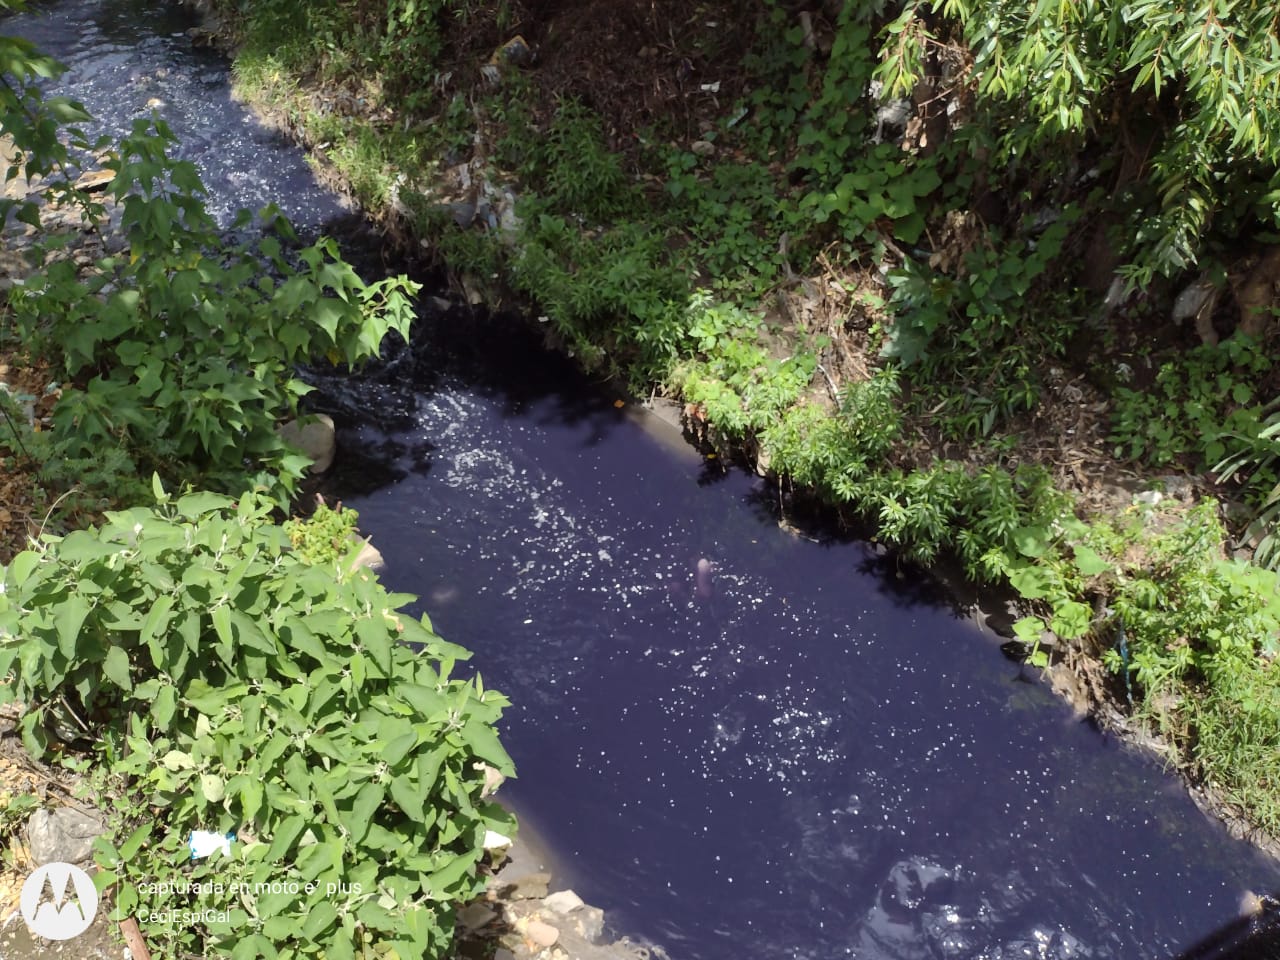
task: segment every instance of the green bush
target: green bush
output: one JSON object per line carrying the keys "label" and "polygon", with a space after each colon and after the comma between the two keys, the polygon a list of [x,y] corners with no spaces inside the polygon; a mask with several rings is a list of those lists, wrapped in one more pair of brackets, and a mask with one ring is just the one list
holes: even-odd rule
{"label": "green bush", "polygon": [[[23,742],[38,755],[52,747],[50,728],[69,725],[93,743],[98,784],[112,795],[112,833],[97,849],[98,886],[114,888],[114,918],[137,917],[158,956],[439,958],[450,949],[454,905],[481,891],[477,870],[487,829],[511,832],[511,817],[484,799],[484,762],[509,775],[513,768],[493,729],[507,700],[475,680],[450,679],[453,664],[469,654],[437,637],[428,624],[400,611],[410,596],[387,593],[366,570],[340,578],[290,552],[287,534],[268,520],[271,502],[251,493],[234,500],[207,492],[170,499],[155,480],[157,505],[109,514],[105,526],[45,539],[4,568],[0,605],[0,673],[11,676],[0,696],[30,703],[20,725]],[[232,853],[194,861],[185,844],[192,829],[237,834]],[[200,914],[187,923],[179,911]]]}
{"label": "green bush", "polygon": [[[310,389],[296,377],[296,364],[323,358],[352,365],[375,355],[389,330],[406,337],[412,314],[410,297],[419,287],[401,276],[366,284],[340,257],[334,242],[325,239],[287,259],[280,237],[293,238],[287,223],[273,209],[264,210],[265,234],[230,250],[199,197],[205,192],[193,164],[166,156],[172,133],[159,119],[138,121],[110,163],[117,173],[107,189],[123,207],[121,225],[130,245],[128,255],[101,260],[96,275],[81,280],[72,261],[55,261],[10,294],[19,331],[33,348],[61,355],[65,372],[82,388],[66,391],[53,410],[53,440],[60,456],[75,459],[110,446],[128,450],[135,472],[153,472],[228,490],[243,489],[245,472],[281,496],[291,493],[308,464],[276,435],[277,423],[296,414],[298,399]],[[251,217],[243,212],[236,226],[247,227]]]}

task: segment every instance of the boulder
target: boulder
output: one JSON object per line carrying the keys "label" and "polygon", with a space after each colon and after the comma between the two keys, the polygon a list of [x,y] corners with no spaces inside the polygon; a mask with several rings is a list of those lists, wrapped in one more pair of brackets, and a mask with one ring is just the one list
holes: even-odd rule
{"label": "boulder", "polygon": [[84,171],[74,183],[74,188],[87,192],[95,192],[102,191],[115,178],[115,171],[107,169]]}
{"label": "boulder", "polygon": [[564,890],[552,894],[545,898],[544,905],[551,912],[563,915],[585,905],[583,900],[572,890]]}
{"label": "boulder", "polygon": [[542,949],[547,949],[554,945],[560,937],[560,931],[554,926],[538,919],[530,919],[525,927],[524,935],[531,943]]}
{"label": "boulder", "polygon": [[92,841],[106,832],[105,825],[98,819],[73,808],[61,807],[51,810],[38,810],[30,817],[26,826],[26,841],[33,863],[40,866],[51,863],[60,862],[73,864],[87,862],[92,858]]}
{"label": "boulder", "polygon": [[289,421],[281,425],[277,431],[279,435],[285,442],[299,450],[312,461],[310,468],[311,474],[319,474],[327,471],[332,464],[336,448],[335,429],[333,419],[324,413]]}
{"label": "boulder", "polygon": [[362,545],[351,563],[349,572],[354,573],[357,569],[366,568],[375,573],[385,570],[385,560],[380,552],[368,539],[357,538]]}

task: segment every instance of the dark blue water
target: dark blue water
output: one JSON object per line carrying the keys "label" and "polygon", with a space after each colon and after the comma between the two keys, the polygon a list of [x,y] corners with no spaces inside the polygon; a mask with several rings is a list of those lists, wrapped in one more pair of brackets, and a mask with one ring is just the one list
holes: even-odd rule
{"label": "dark blue water", "polygon": [[[1084,724],[913,577],[903,579],[860,544],[804,540],[778,529],[764,482],[743,473],[724,473],[636,421],[518,333],[453,314],[424,316],[415,350],[359,382],[321,378],[321,399],[342,426],[339,470],[330,489],[355,508],[389,562],[388,586],[418,594],[441,634],[476,651],[472,666],[513,699],[504,737],[522,775],[503,789],[561,851],[580,894],[607,909],[614,928],[660,943],[678,960],[1168,957],[1234,916],[1242,891],[1280,888],[1280,869],[1200,815],[1175,778]],[[190,141],[221,211],[275,200],[306,217],[324,209],[299,157],[248,122],[226,96],[225,65],[188,49],[180,20],[142,4],[75,1],[20,24],[75,67],[68,81],[94,112],[124,123],[140,109],[124,78],[164,68],[165,112]]]}
{"label": "dark blue water", "polygon": [[[438,630],[476,651],[475,667],[516,701],[505,734],[522,776],[504,789],[569,854],[584,896],[609,908],[612,921],[687,958],[1167,957],[1233,915],[1243,889],[1275,886],[1277,866],[1224,835],[1157,766],[1071,718],[1070,711],[983,635],[859,543],[811,542],[778,529],[764,482],[739,471],[720,475],[692,452],[678,453],[511,331],[495,333],[456,316],[433,321],[444,335],[367,387],[328,383],[348,464],[335,483],[388,558],[390,586],[420,594]],[[712,563],[709,596],[699,594],[698,561]]]}
{"label": "dark blue water", "polygon": [[158,112],[182,142],[173,153],[195,163],[211,192],[207,205],[219,222],[227,225],[240,207],[255,211],[272,201],[298,225],[318,224],[345,211],[336,197],[318,188],[301,151],[257,121],[231,97],[227,60],[207,49],[194,49],[186,30],[198,22],[174,0],[65,0],[57,3],[42,3],[33,12],[5,19],[3,30],[29,39],[69,68],[57,84],[47,86],[84,102],[98,121],[91,133],[128,133],[134,121]]}

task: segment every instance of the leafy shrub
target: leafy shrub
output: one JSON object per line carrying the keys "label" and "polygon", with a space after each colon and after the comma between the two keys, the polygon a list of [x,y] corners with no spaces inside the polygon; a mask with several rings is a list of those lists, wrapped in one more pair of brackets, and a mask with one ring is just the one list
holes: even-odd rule
{"label": "leafy shrub", "polygon": [[[98,886],[115,888],[114,918],[138,916],[159,956],[229,954],[234,957],[444,957],[450,943],[454,904],[480,892],[477,870],[486,829],[511,830],[510,816],[483,799],[483,761],[510,775],[513,769],[492,728],[508,701],[475,680],[450,679],[454,663],[469,656],[400,609],[412,597],[387,593],[366,570],[340,578],[290,552],[287,534],[268,520],[271,502],[251,493],[237,501],[207,492],[169,499],[156,482],[157,505],[109,514],[105,526],[47,538],[6,567],[0,597],[0,671],[13,677],[0,696],[32,703],[20,724],[23,740],[35,754],[49,750],[51,720],[69,717],[91,740],[116,812],[111,837],[97,845]],[[196,829],[238,835],[231,855],[193,861],[184,844]],[[184,922],[181,911],[199,914],[196,922]]]}
{"label": "leafy shrub", "polygon": [[[1117,389],[1112,435],[1116,455],[1145,459],[1156,464],[1166,464],[1190,453],[1198,466],[1209,468],[1253,447],[1262,428],[1252,382],[1268,371],[1273,362],[1256,341],[1238,333],[1216,345],[1203,345],[1179,355],[1166,358],[1160,365],[1153,385],[1144,391],[1123,387]],[[1275,484],[1265,464],[1258,464],[1264,469],[1257,479],[1261,487]]]}
{"label": "leafy shrub", "polygon": [[[295,414],[298,400],[309,389],[295,375],[295,365],[323,357],[352,364],[375,355],[389,330],[407,336],[415,284],[397,277],[366,285],[339,256],[335,243],[325,239],[287,260],[279,237],[292,238],[288,225],[271,208],[264,212],[269,233],[230,250],[199,198],[205,191],[191,162],[171,160],[164,149],[174,138],[164,122],[139,120],[110,163],[116,174],[108,190],[123,206],[121,226],[129,241],[129,256],[102,260],[99,275],[81,281],[69,260],[52,263],[11,295],[16,320],[27,341],[62,354],[65,370],[82,388],[64,392],[53,412],[54,438],[63,457],[86,457],[105,446],[126,448],[137,467],[226,489],[242,488],[246,462],[257,481],[284,496],[306,469],[306,459],[292,452],[275,433],[276,423]],[[250,216],[244,212],[236,226],[247,227]]]}
{"label": "leafy shrub", "polygon": [[564,98],[559,101],[552,121],[528,148],[527,159],[521,172],[554,209],[595,222],[603,221],[623,211],[634,199],[617,154],[606,147],[600,118],[576,99]]}
{"label": "leafy shrub", "polygon": [[909,259],[888,277],[892,293],[888,301],[897,314],[881,355],[897,360],[919,385],[929,387],[931,406],[940,387],[950,401],[953,433],[989,436],[1000,421],[1020,410],[1032,410],[1040,399],[1036,370],[1045,356],[1060,356],[1076,324],[1061,301],[1050,316],[1028,319],[1026,301],[1057,255],[1077,214],[1072,210],[1048,226],[1038,238],[1016,237],[1003,240],[994,233],[990,243],[967,252],[955,276]]}
{"label": "leafy shrub", "polygon": [[[1276,528],[1280,518],[1280,471],[1280,410],[1269,414],[1253,432],[1233,435],[1235,450],[1212,468],[1222,484],[1239,479],[1249,494],[1255,511],[1251,523],[1260,529],[1261,535],[1254,557],[1255,563],[1273,570],[1280,570],[1280,541]],[[1274,400],[1267,408],[1275,406]]]}
{"label": "leafy shrub", "polygon": [[320,502],[312,516],[305,520],[291,519],[284,524],[284,529],[292,546],[306,562],[321,566],[331,566],[343,558],[349,550],[358,519],[358,511],[340,506],[335,510]]}
{"label": "leafy shrub", "polygon": [[716,303],[703,291],[691,298],[689,309],[689,338],[707,358],[687,364],[674,377],[688,401],[704,405],[709,420],[736,438],[765,430],[786,410],[794,404],[813,378],[817,363],[815,355],[799,349],[788,357],[776,358],[771,356],[761,341],[758,318],[750,312],[731,304]]}

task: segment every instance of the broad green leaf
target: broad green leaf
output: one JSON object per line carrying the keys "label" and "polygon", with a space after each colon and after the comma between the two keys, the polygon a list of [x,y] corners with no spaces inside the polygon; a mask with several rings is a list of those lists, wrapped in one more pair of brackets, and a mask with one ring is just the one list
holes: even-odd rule
{"label": "broad green leaf", "polygon": [[329,900],[323,900],[308,909],[300,931],[311,941],[316,942],[322,933],[330,929],[335,923],[337,919],[337,909]]}
{"label": "broad green leaf", "polygon": [[477,721],[471,716],[461,731],[463,741],[468,745],[476,756],[488,762],[505,776],[513,776],[515,772],[513,762],[499,741],[497,732],[486,724]]}
{"label": "broad green leaf", "polygon": [[1020,553],[1029,558],[1035,559],[1041,557],[1047,552],[1049,545],[1048,531],[1044,527],[1032,526],[1018,528],[1013,534],[1013,540]]}
{"label": "broad green leaf", "polygon": [[252,822],[261,806],[263,798],[263,784],[259,781],[249,776],[240,791],[241,815],[246,821]]}
{"label": "broad green leaf", "polygon": [[113,646],[108,651],[103,666],[103,670],[108,679],[125,691],[131,690],[133,686],[130,661],[127,653],[121,647]]}
{"label": "broad green leaf", "polygon": [[1054,585],[1051,575],[1044,569],[1028,565],[1010,569],[1008,575],[1010,583],[1024,599],[1040,599],[1050,596]]}
{"label": "broad green leaf", "polygon": [[1043,621],[1039,617],[1022,617],[1013,624],[1014,635],[1020,640],[1030,645],[1038,642],[1045,628]]}
{"label": "broad green leaf", "polygon": [[60,602],[54,617],[54,623],[60,651],[69,659],[76,660],[79,636],[84,622],[91,609],[88,603],[79,595],[73,595]]}
{"label": "broad green leaf", "polygon": [[349,819],[345,824],[350,832],[354,841],[358,843],[364,836],[376,812],[381,805],[385,795],[385,785],[370,781],[361,788],[354,801]]}
{"label": "broad green leaf", "polygon": [[434,688],[419,684],[397,684],[395,690],[399,697],[413,707],[422,718],[429,719],[447,708],[447,701]]}
{"label": "broad green leaf", "polygon": [[34,551],[24,551],[15,556],[9,566],[7,572],[9,581],[16,586],[20,586],[24,584],[39,565],[41,560],[41,554]]}
{"label": "broad green leaf", "polygon": [[165,755],[161,761],[164,766],[171,771],[176,772],[182,769],[191,769],[195,766],[190,754],[176,750],[170,750]]}
{"label": "broad green leaf", "polygon": [[214,774],[202,774],[199,779],[200,790],[204,797],[211,803],[217,804],[223,800],[225,795],[225,785],[223,779]]}
{"label": "broad green leaf", "polygon": [[1091,577],[1105,572],[1111,569],[1111,564],[1090,547],[1077,544],[1074,548],[1075,559],[1077,568],[1082,576]]}
{"label": "broad green leaf", "polygon": [[155,827],[155,823],[150,821],[136,828],[119,849],[119,856],[121,860],[132,861],[145,842],[150,838],[152,832]]}
{"label": "broad green leaf", "polygon": [[275,861],[285,856],[292,847],[308,824],[305,818],[298,816],[285,818],[274,831],[266,858],[270,861]]}
{"label": "broad green leaf", "polygon": [[389,677],[391,673],[391,653],[393,641],[385,624],[380,619],[362,618],[356,622],[355,633],[383,677]]}
{"label": "broad green leaf", "polygon": [[395,736],[387,741],[381,752],[381,757],[389,766],[394,767],[418,745],[418,734],[410,729],[408,732]]}
{"label": "broad green leaf", "polygon": [[214,608],[211,615],[212,620],[216,633],[224,645],[230,649],[234,649],[234,638],[231,625],[231,609],[228,605],[224,604]]}
{"label": "broad green leaf", "polygon": [[425,814],[425,797],[424,790],[407,777],[401,776],[392,778],[390,785],[390,793],[393,800],[402,811],[415,822],[423,823]]}
{"label": "broad green leaf", "polygon": [[158,728],[162,731],[167,731],[175,712],[177,692],[175,687],[167,683],[161,686],[152,704],[151,712]]}
{"label": "broad green leaf", "polygon": [[67,535],[57,547],[57,556],[63,563],[80,564],[114,555],[122,550],[121,546],[103,541],[95,534],[86,530],[77,530]]}

